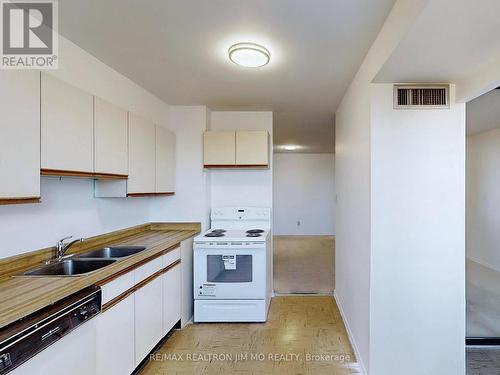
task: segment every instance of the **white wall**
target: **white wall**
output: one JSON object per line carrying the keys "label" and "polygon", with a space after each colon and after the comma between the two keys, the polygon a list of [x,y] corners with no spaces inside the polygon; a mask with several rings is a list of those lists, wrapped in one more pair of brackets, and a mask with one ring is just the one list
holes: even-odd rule
{"label": "white wall", "polygon": [[152,221],[201,221],[203,230],[208,229],[210,222],[210,173],[203,170],[203,133],[208,127],[210,112],[206,106],[170,106],[168,120],[169,128],[176,133],[176,195],[164,201],[154,204],[152,210]]}
{"label": "white wall", "polygon": [[[211,207],[224,206],[253,206],[272,207],[273,179],[272,168],[272,157],[270,163],[270,168],[264,170],[260,169],[254,170],[249,169],[241,170],[212,170],[209,172],[211,176]],[[272,156],[273,133],[273,123],[272,112],[262,112],[215,111],[211,112],[210,130],[267,130],[270,135],[270,155]]]}
{"label": "white wall", "polygon": [[[84,179],[68,179],[42,178],[42,203],[30,205],[0,206],[0,258],[54,245],[57,240],[67,235],[82,236],[86,237],[99,234],[149,221],[152,206],[161,205],[173,197],[121,199],[93,199],[93,181]],[[74,44],[61,37],[59,42],[60,54],[59,69],[49,72],[55,76],[117,105],[153,120],[160,125],[166,126],[168,118],[169,106],[125,77],[104,64]]]}
{"label": "white wall", "polygon": [[467,162],[467,180],[468,184],[467,199],[468,243],[467,256],[473,260],[496,270],[500,272],[500,253],[499,249],[500,237],[500,195],[499,191],[500,181],[500,127],[468,137]]}
{"label": "white wall", "polygon": [[[397,46],[429,0],[397,0],[374,43],[369,51],[355,77],[348,88],[336,112],[336,156],[335,163],[337,196],[336,217],[336,234],[335,295],[358,360],[365,372],[369,371],[373,375],[386,375],[390,373],[371,372],[370,319],[371,204],[370,109],[371,103],[370,85],[375,76]],[[400,374],[420,363],[426,359],[414,357],[399,373]],[[399,349],[404,350],[404,345]]]}
{"label": "white wall", "polygon": [[273,188],[274,226],[274,234],[279,235],[335,235],[335,176],[334,165],[335,161],[334,154],[324,153],[315,154],[299,153],[275,153],[273,166],[274,174]]}
{"label": "white wall", "polygon": [[393,110],[393,88],[391,84],[380,84],[372,86],[371,105],[371,231],[370,374],[383,375],[464,374],[465,297],[465,104],[455,104],[455,88],[451,87],[450,110]]}

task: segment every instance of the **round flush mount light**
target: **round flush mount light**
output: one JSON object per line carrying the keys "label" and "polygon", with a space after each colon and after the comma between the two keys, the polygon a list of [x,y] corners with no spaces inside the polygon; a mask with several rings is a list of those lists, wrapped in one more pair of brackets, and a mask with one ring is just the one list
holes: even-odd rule
{"label": "round flush mount light", "polygon": [[284,150],[289,151],[294,151],[298,149],[298,146],[294,145],[284,145],[283,148]]}
{"label": "round flush mount light", "polygon": [[232,45],[228,50],[228,55],[230,60],[234,63],[241,66],[253,68],[260,67],[264,66],[268,64],[270,60],[270,52],[264,47],[255,43],[247,42],[243,42]]}

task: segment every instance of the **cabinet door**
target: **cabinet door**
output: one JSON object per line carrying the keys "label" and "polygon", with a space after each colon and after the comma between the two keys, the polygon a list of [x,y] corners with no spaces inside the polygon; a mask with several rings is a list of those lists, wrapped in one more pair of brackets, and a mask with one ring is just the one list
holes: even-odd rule
{"label": "cabinet door", "polygon": [[136,366],[141,362],[160,340],[163,337],[162,332],[163,319],[162,312],[162,277],[160,276],[154,279],[144,286],[139,289],[135,292],[135,356]]}
{"label": "cabinet door", "polygon": [[128,134],[128,116],[126,111],[99,98],[94,97],[94,144],[95,150],[94,167],[95,173],[100,173],[128,175],[128,146],[127,142]]}
{"label": "cabinet door", "polygon": [[75,329],[62,338],[33,357],[10,373],[12,375],[31,375],[36,374],[65,375],[69,374],[74,375],[87,375],[95,373],[96,357],[95,344],[96,336],[95,317]]}
{"label": "cabinet door", "polygon": [[81,90],[42,72],[41,81],[41,168],[68,171],[88,172],[92,173],[94,169],[93,156],[93,96]]}
{"label": "cabinet door", "polygon": [[38,198],[40,194],[40,73],[33,71],[5,71],[0,71],[0,112],[1,116],[0,137],[0,173],[2,180],[0,186],[0,200],[7,198]]}
{"label": "cabinet door", "polygon": [[129,114],[129,176],[127,186],[127,194],[155,193],[155,128],[154,124],[136,115]]}
{"label": "cabinet door", "polygon": [[267,131],[238,131],[236,134],[236,164],[241,165],[260,165],[267,166],[269,163],[269,136]]}
{"label": "cabinet door", "polygon": [[181,242],[181,287],[182,291],[181,300],[181,326],[184,327],[193,317],[193,238],[189,238]]}
{"label": "cabinet door", "polygon": [[175,162],[175,151],[176,143],[175,134],[166,129],[156,125],[156,193],[175,192],[175,175],[176,171]]}
{"label": "cabinet door", "polygon": [[134,310],[134,295],[132,294],[95,318],[96,320],[96,375],[114,375],[131,374],[136,366],[135,364]]}
{"label": "cabinet door", "polygon": [[214,166],[235,165],[235,155],[236,150],[235,145],[235,132],[231,131],[209,131],[204,133],[204,165],[208,167],[210,166]]}
{"label": "cabinet door", "polygon": [[163,276],[163,335],[167,334],[181,318],[181,264],[178,264],[167,271]]}

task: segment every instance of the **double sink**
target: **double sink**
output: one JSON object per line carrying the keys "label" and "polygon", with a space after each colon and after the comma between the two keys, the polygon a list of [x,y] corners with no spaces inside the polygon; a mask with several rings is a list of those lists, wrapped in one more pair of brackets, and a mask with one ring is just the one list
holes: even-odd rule
{"label": "double sink", "polygon": [[25,272],[23,276],[78,276],[91,273],[109,265],[119,260],[136,254],[146,249],[146,247],[140,246],[112,246],[90,251],[80,254],[74,256],[69,259],[65,259],[48,264],[41,267]]}

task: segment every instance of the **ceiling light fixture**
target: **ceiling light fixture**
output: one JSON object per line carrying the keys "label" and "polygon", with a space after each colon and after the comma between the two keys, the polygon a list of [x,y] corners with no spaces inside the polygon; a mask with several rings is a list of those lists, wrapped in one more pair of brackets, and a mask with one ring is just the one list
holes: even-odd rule
{"label": "ceiling light fixture", "polygon": [[283,146],[283,149],[287,151],[294,151],[298,149],[298,146],[294,145],[287,145]]}
{"label": "ceiling light fixture", "polygon": [[228,55],[230,60],[234,63],[241,66],[254,68],[263,66],[268,64],[270,60],[270,52],[264,47],[255,43],[247,42],[243,42],[232,45],[228,50]]}

